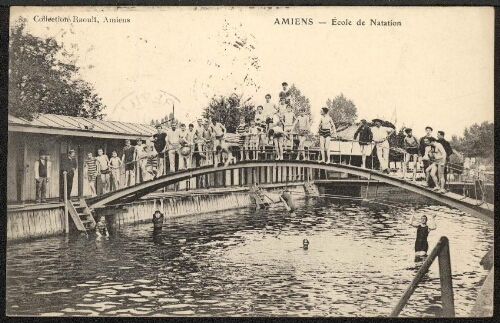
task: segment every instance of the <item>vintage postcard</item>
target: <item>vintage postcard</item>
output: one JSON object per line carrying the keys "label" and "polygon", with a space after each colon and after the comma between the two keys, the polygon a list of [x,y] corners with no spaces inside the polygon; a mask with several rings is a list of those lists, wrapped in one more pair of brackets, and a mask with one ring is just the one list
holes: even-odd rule
{"label": "vintage postcard", "polygon": [[6,316],[317,317],[487,317],[493,314],[494,130],[494,8],[479,7],[14,7],[10,8],[7,197]]}

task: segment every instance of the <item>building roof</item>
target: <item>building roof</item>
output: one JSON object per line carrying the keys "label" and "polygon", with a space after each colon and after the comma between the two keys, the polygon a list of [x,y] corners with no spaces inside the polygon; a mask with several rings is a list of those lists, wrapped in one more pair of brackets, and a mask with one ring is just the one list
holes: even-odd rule
{"label": "building roof", "polygon": [[156,132],[154,127],[149,125],[123,122],[92,119],[88,118],[49,114],[39,114],[38,117],[31,121],[21,118],[8,115],[8,131],[20,132],[43,133],[48,134],[78,136],[106,138],[121,139],[134,139],[138,137],[150,137],[152,133]]}

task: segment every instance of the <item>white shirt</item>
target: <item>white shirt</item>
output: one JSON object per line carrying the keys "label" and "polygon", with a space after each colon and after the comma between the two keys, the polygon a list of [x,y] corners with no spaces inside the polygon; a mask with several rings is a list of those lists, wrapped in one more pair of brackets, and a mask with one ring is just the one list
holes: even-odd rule
{"label": "white shirt", "polygon": [[391,128],[383,127],[376,127],[376,126],[371,128],[373,136],[373,141],[378,142],[384,141],[386,140],[388,135],[392,132],[392,129]]}
{"label": "white shirt", "polygon": [[170,146],[175,146],[173,147],[168,147],[171,148],[175,148],[179,145],[180,141],[180,130],[178,129],[174,130],[170,129],[167,132],[167,144]]}

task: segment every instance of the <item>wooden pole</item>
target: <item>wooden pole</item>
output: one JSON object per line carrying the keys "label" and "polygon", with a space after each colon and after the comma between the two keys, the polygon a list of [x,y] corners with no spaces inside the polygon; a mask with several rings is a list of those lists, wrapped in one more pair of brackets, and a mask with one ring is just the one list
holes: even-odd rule
{"label": "wooden pole", "polygon": [[64,196],[64,215],[65,229],[65,233],[68,234],[69,232],[69,222],[68,205],[67,186],[68,186],[67,179],[67,171],[63,171],[63,176]]}
{"label": "wooden pole", "polygon": [[454,303],[454,299],[452,283],[451,264],[450,257],[450,253],[448,240],[446,237],[442,237],[441,240],[444,244],[438,258],[440,281],[441,285],[441,289],[442,311],[443,317],[455,317]]}

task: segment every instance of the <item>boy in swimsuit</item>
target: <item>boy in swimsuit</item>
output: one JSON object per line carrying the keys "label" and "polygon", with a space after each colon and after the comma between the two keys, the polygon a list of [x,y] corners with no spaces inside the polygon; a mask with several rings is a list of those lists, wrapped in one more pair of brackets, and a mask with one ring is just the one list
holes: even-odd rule
{"label": "boy in swimsuit", "polygon": [[258,158],[259,150],[258,152],[260,138],[260,134],[259,129],[258,129],[255,124],[255,120],[250,122],[249,133],[249,150],[252,151],[253,156],[253,160],[258,160]]}
{"label": "boy in swimsuit", "polygon": [[294,124],[296,119],[295,114],[291,105],[287,105],[286,110],[286,111],[283,115],[284,131],[286,135],[287,139],[285,145],[291,149],[293,146],[293,137],[292,133]]}
{"label": "boy in swimsuit", "polygon": [[328,114],[328,108],[323,107],[321,111],[321,117],[319,125],[318,133],[320,137],[320,148],[322,159],[318,162],[330,163],[330,147],[332,132],[334,137],[337,136],[336,132],[336,128],[332,119]]}
{"label": "boy in swimsuit", "polygon": [[120,168],[122,165],[121,159],[117,157],[117,153],[118,152],[114,151],[112,153],[112,157],[109,162],[110,167],[111,171],[111,179],[110,177],[111,184],[110,191],[114,191],[120,188]]}
{"label": "boy in swimsuit", "polygon": [[269,136],[273,138],[274,147],[276,152],[276,156],[275,160],[283,160],[283,146],[284,136],[285,134],[283,130],[282,124],[283,123],[279,122],[273,128],[269,130]]}
{"label": "boy in swimsuit", "polygon": [[444,168],[446,164],[446,156],[447,158],[446,152],[444,148],[434,137],[431,137],[426,140],[428,140],[433,150],[432,154],[433,154],[434,159],[430,167],[431,168],[429,173],[433,180],[436,186],[433,190],[443,194],[448,192],[445,189]]}
{"label": "boy in swimsuit", "polygon": [[303,159],[306,160],[305,148],[304,144],[306,140],[306,135],[308,135],[310,131],[309,116],[305,114],[305,110],[306,109],[302,108],[299,111],[299,115],[296,119],[292,128],[296,129],[298,134],[299,142],[298,148],[298,152],[296,160],[300,160],[300,155],[303,154]]}

